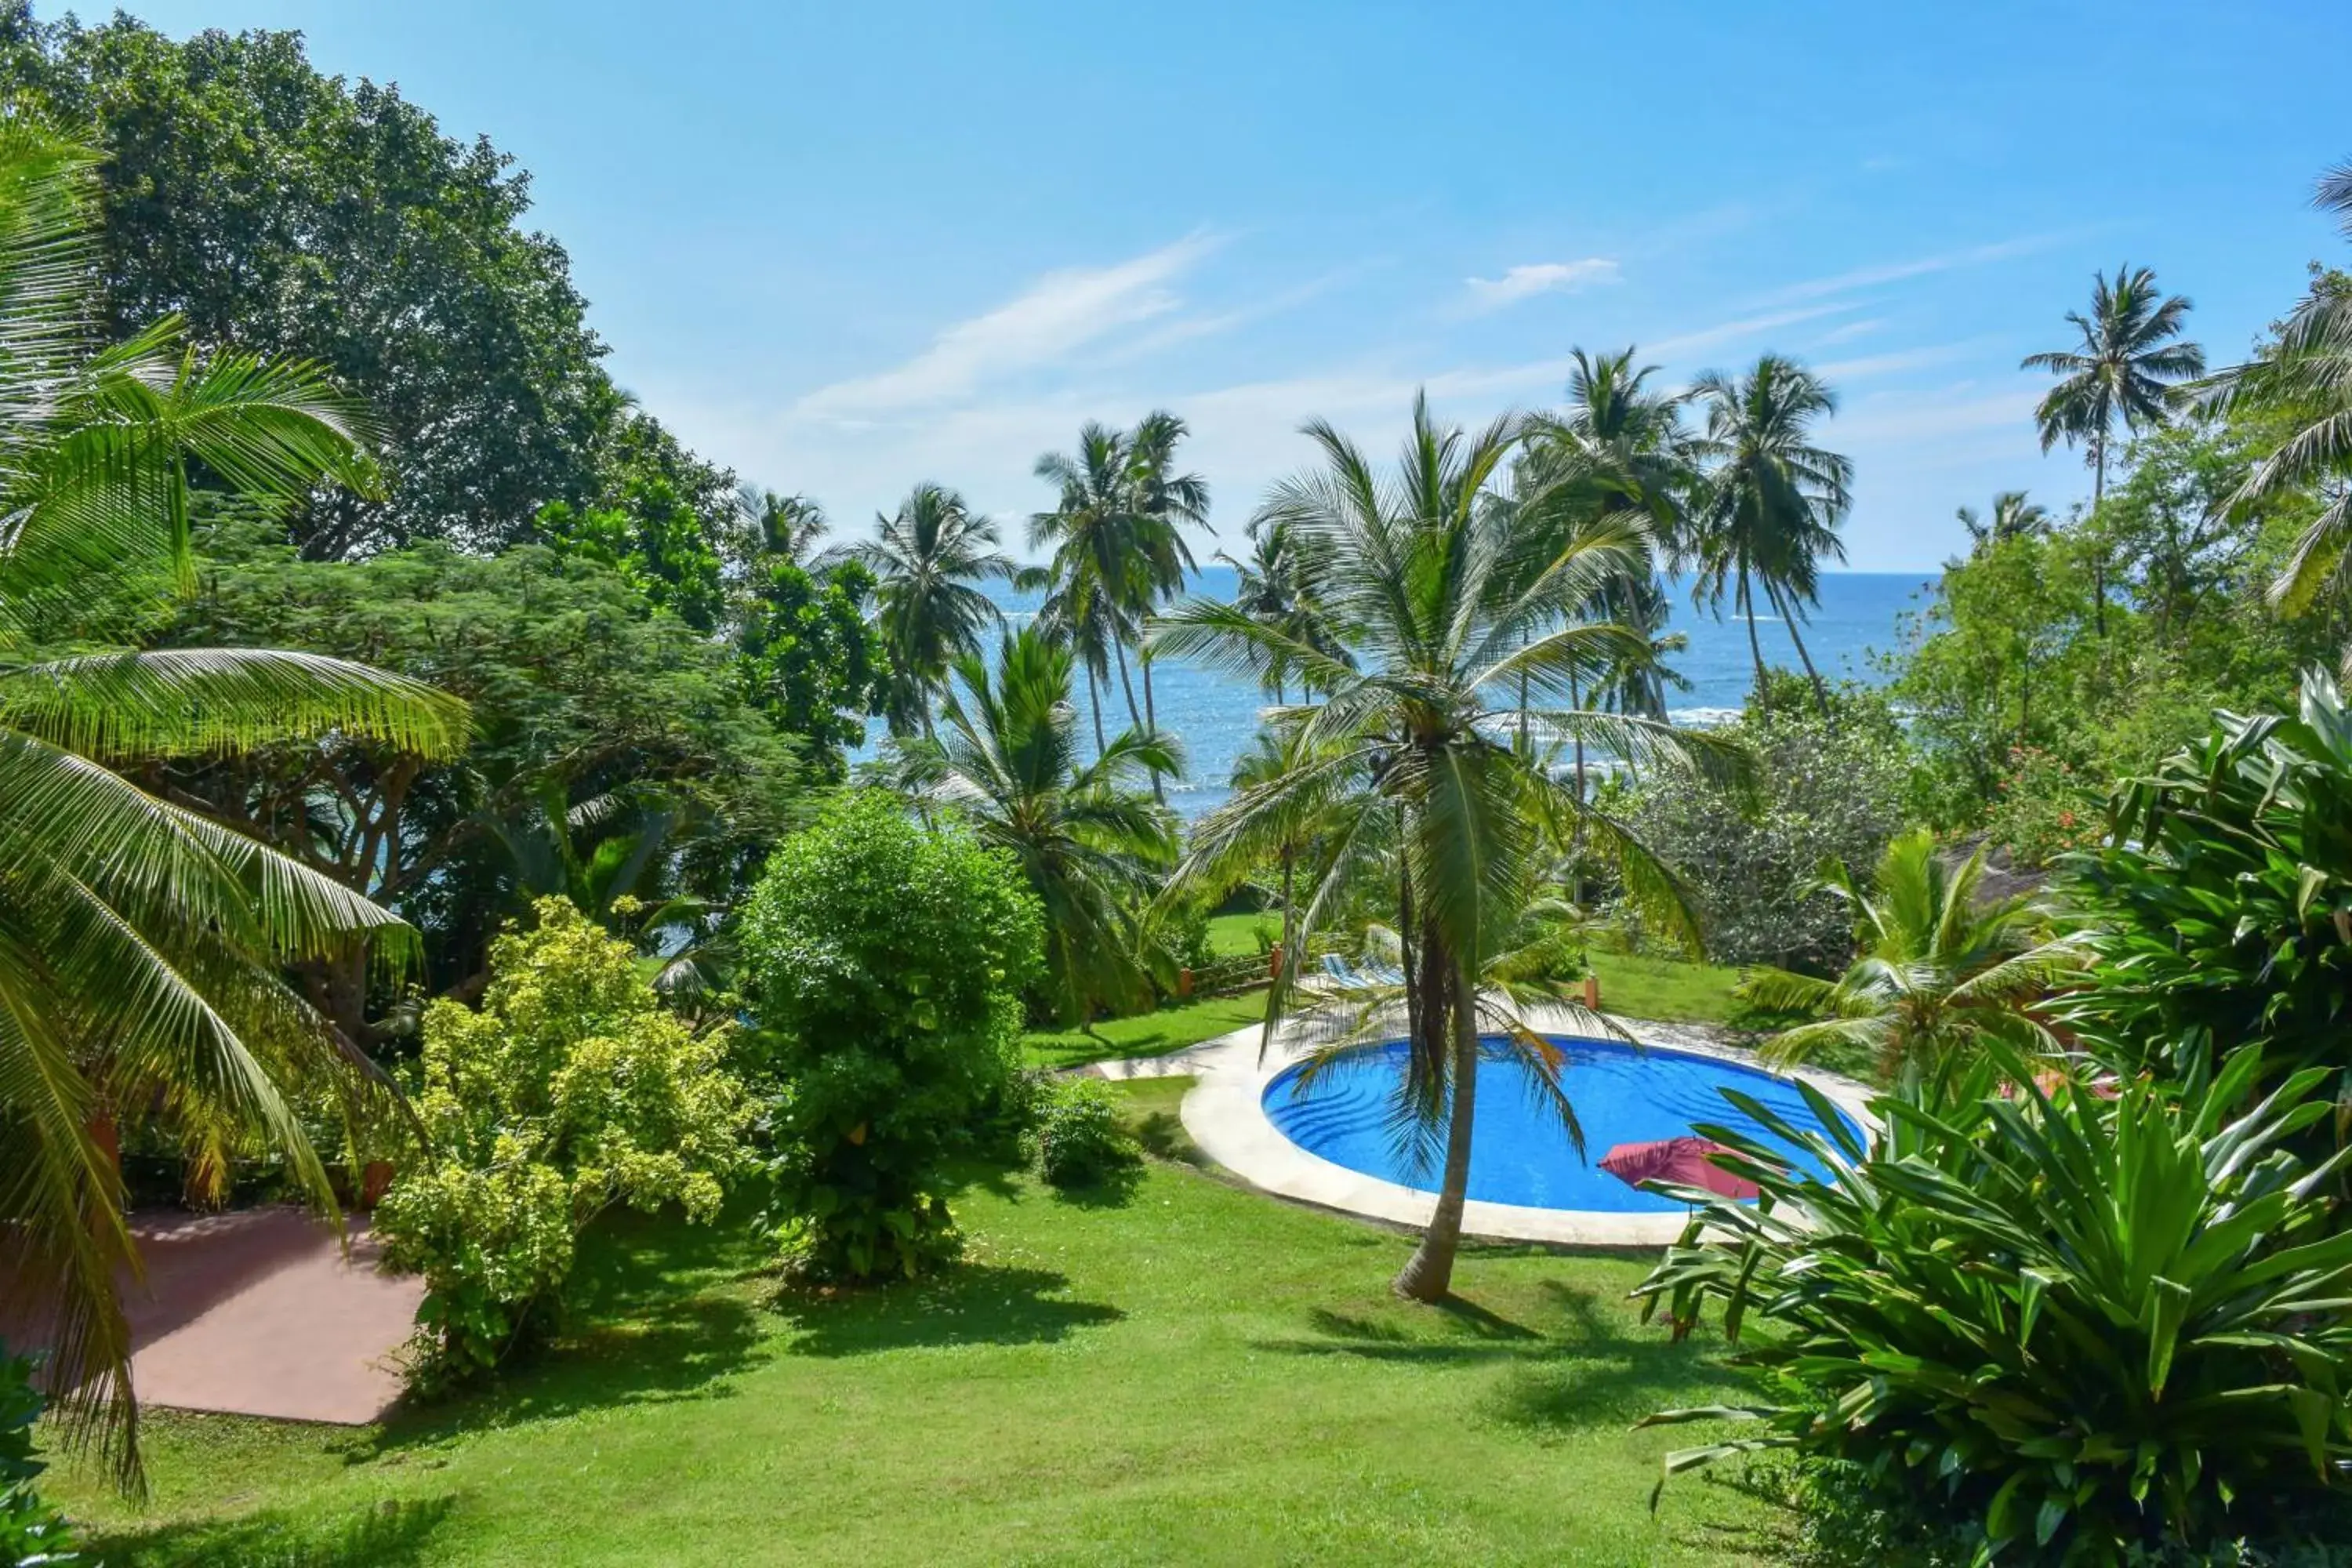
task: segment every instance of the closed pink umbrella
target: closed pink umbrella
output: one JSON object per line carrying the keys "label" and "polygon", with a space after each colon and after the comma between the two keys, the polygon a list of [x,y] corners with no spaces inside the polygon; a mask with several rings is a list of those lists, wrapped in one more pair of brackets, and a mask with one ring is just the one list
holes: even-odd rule
{"label": "closed pink umbrella", "polygon": [[1708,1156],[1727,1152],[1723,1145],[1694,1135],[1659,1141],[1630,1142],[1613,1146],[1600,1162],[1601,1167],[1633,1187],[1653,1180],[1699,1188],[1737,1199],[1752,1199],[1760,1195],[1759,1186],[1716,1165]]}

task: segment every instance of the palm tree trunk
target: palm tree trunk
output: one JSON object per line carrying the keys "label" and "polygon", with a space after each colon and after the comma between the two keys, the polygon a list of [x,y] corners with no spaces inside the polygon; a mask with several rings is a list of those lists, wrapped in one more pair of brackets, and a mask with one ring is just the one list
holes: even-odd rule
{"label": "palm tree trunk", "polygon": [[1748,573],[1743,567],[1740,576],[1738,595],[1738,606],[1746,620],[1756,677],[1756,695],[1759,710],[1769,708],[1765,666],[1761,655]]}
{"label": "palm tree trunk", "polygon": [[1392,1284],[1396,1293],[1407,1299],[1429,1302],[1441,1301],[1450,1294],[1451,1276],[1460,1242],[1473,1142],[1478,1054],[1473,982],[1465,966],[1456,964],[1450,978],[1451,997],[1444,1022],[1451,1025],[1450,1098],[1445,1163],[1436,1205],[1416,1249]]}
{"label": "palm tree trunk", "polygon": [[[1152,681],[1152,659],[1147,651],[1139,650],[1139,659],[1142,672],[1145,706],[1145,721],[1148,733],[1156,739],[1158,735]],[[1164,807],[1165,798],[1161,774],[1158,768],[1152,768],[1151,780],[1155,802]]]}
{"label": "palm tree trunk", "polygon": [[1781,616],[1800,657],[1801,664],[1811,683],[1821,716],[1826,721],[1830,715],[1824,684],[1812,662],[1797,629],[1797,618],[1792,606],[1783,596],[1777,587],[1768,584],[1768,595]]}
{"label": "palm tree trunk", "polygon": [[1101,718],[1097,673],[1091,661],[1082,661],[1087,663],[1087,690],[1097,758],[1108,749]]}
{"label": "palm tree trunk", "polygon": [[1120,680],[1130,721],[1130,728],[1139,727],[1141,721],[1127,661],[1123,637],[1114,635],[1114,645]]}
{"label": "palm tree trunk", "polygon": [[2106,634],[2105,584],[2106,558],[2106,545],[2102,517],[2105,458],[2105,441],[2103,434],[2094,438],[2092,448],[2095,470],[2095,492],[2093,511],[2091,515],[2095,594],[2095,623],[2096,635],[2103,639]]}

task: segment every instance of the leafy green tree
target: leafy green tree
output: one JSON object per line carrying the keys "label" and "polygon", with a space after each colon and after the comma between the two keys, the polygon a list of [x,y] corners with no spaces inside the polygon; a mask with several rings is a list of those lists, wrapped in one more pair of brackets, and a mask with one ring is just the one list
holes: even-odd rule
{"label": "leafy green tree", "polygon": [[884,710],[893,734],[903,735],[932,728],[932,704],[956,658],[979,652],[982,628],[1002,623],[1002,612],[980,584],[1013,578],[1016,567],[1001,550],[995,523],[971,511],[961,494],[927,482],[917,486],[892,518],[877,518],[877,539],[850,546],[848,556],[872,572],[878,581],[876,618],[889,663],[891,682]]}
{"label": "leafy green tree", "polygon": [[960,828],[926,829],[886,796],[868,792],[843,797],[819,821],[780,843],[741,919],[748,995],[760,1024],[756,1049],[776,1089],[768,1113],[777,1151],[775,1210],[789,1264],[813,1279],[857,1280],[922,1274],[956,1257],[961,1247],[947,1201],[957,1159],[977,1148],[986,1115],[1002,1102],[1017,1070],[1023,992],[1039,973],[1045,930],[1038,904],[1012,859]]}
{"label": "leafy green tree", "polygon": [[492,947],[492,978],[479,1012],[445,998],[425,1013],[420,1089],[413,1100],[423,1142],[405,1160],[373,1215],[386,1268],[424,1274],[427,1287],[408,1369],[413,1384],[433,1392],[494,1373],[557,1322],[578,1236],[604,1211],[620,1203],[648,1213],[675,1203],[694,1222],[716,1217],[727,1181],[745,1167],[751,1104],[728,1065],[728,1025],[698,1034],[661,1005],[630,946],[611,938],[565,899],[544,899],[533,907],[534,928],[503,934]]}
{"label": "leafy green tree", "polygon": [[1004,852],[1019,868],[1045,912],[1045,985],[1060,1019],[1086,1023],[1098,1004],[1127,1010],[1150,996],[1141,918],[1156,889],[1156,874],[1174,863],[1178,840],[1171,814],[1132,785],[1155,773],[1177,771],[1180,758],[1167,742],[1132,729],[1114,737],[1091,762],[1080,762],[1071,696],[1072,656],[1031,627],[1005,636],[993,673],[975,656],[958,660],[961,690],[945,697],[938,738],[907,742],[909,773],[923,783],[925,800],[956,811],[985,846]]}
{"label": "leafy green tree", "polygon": [[0,125],[0,512],[11,520],[0,547],[0,1150],[1,1316],[39,1323],[68,1422],[103,1418],[127,1475],[137,1466],[127,1327],[117,1292],[133,1260],[120,1181],[92,1131],[104,1119],[152,1120],[157,1135],[212,1148],[231,1132],[265,1144],[303,1191],[331,1202],[325,1173],[289,1096],[297,1081],[363,1093],[346,1047],[281,982],[282,965],[348,952],[374,937],[395,956],[410,936],[391,914],[336,882],[114,772],[334,733],[424,761],[454,753],[465,741],[464,708],[413,680],[311,654],[200,648],[41,658],[44,626],[122,588],[192,585],[188,471],[201,468],[260,511],[282,510],[329,481],[372,487],[374,476],[357,438],[365,423],[309,365],[274,365],[244,354],[193,355],[170,322],[101,351],[89,340],[96,153],[67,143],[22,112]]}
{"label": "leafy green tree", "polygon": [[[1495,704],[1526,673],[1545,735],[1591,738],[1622,757],[1727,755],[1718,743],[1648,721],[1561,707],[1572,674],[1586,682],[1638,641],[1622,627],[1571,618],[1638,549],[1639,535],[1587,532],[1559,553],[1516,526],[1523,510],[1489,504],[1519,435],[1507,421],[1472,435],[1439,426],[1418,399],[1405,459],[1392,479],[1379,475],[1352,441],[1320,421],[1306,427],[1325,466],[1278,485],[1265,511],[1308,538],[1328,560],[1322,590],[1354,658],[1344,661],[1233,605],[1192,599],[1161,618],[1153,635],[1158,648],[1246,674],[1276,658],[1297,671],[1313,700],[1299,706],[1299,765],[1234,798],[1196,824],[1177,885],[1201,886],[1229,870],[1236,848],[1344,777],[1367,779],[1372,797],[1351,840],[1334,845],[1296,936],[1303,951],[1333,905],[1329,890],[1360,876],[1375,852],[1392,852],[1410,1051],[1402,1115],[1412,1124],[1444,1131],[1439,1199],[1422,1244],[1395,1283],[1401,1294],[1434,1300],[1448,1290],[1466,1190],[1479,1051],[1478,979],[1520,928],[1544,818],[1574,823],[1643,902],[1688,921],[1677,882],[1624,825],[1576,797],[1495,732],[1517,722],[1517,710]],[[1517,1034],[1540,1080],[1557,1089],[1557,1060]],[[1273,1017],[1297,973],[1294,952],[1277,979]]]}
{"label": "leafy green tree", "polygon": [[[2304,531],[2271,589],[2273,602],[2290,613],[2306,608],[2324,588],[2332,588],[2338,598],[2352,597],[2352,276],[2316,268],[2308,293],[2278,329],[2273,344],[2252,362],[2229,368],[2191,391],[2205,406],[2226,414],[2266,414],[2284,426],[2260,464],[2248,474],[2228,504],[2241,509],[2296,490],[2323,492],[2326,500]],[[2352,238],[2352,163],[2331,171],[2319,183],[2315,204],[2336,215],[2347,238]],[[2347,674],[2352,676],[2352,642],[2345,651]]]}
{"label": "leafy green tree", "polygon": [[[534,881],[511,850],[516,833],[535,833],[551,789],[567,814],[628,787],[660,786],[696,831],[667,844],[663,898],[688,891],[724,904],[740,893],[762,846],[789,826],[800,769],[793,744],[756,706],[774,691],[747,690],[743,661],[646,602],[617,571],[533,545],[478,557],[434,542],[350,562],[310,562],[245,528],[216,530],[198,591],[157,642],[274,644],[373,662],[455,692],[474,703],[474,739],[462,756],[427,761],[352,736],[176,760],[163,771],[171,791],[352,890],[399,910],[424,931],[427,989],[473,997],[486,982],[488,942],[532,892],[558,891],[561,882]],[[359,950],[305,956],[298,965],[309,999],[351,1037],[373,1046],[403,1031],[406,1021]],[[591,858],[614,825],[582,822],[572,834],[581,855]]]}
{"label": "leafy green tree", "polygon": [[1706,433],[1695,448],[1709,468],[1690,523],[1695,602],[1705,601],[1719,614],[1727,592],[1747,624],[1760,700],[1769,690],[1756,626],[1759,591],[1780,616],[1791,636],[1822,712],[1828,712],[1827,691],[1797,631],[1804,608],[1816,601],[1819,563],[1845,558],[1836,530],[1849,506],[1850,460],[1811,444],[1813,423],[1835,413],[1836,396],[1824,382],[1792,361],[1768,353],[1742,378],[1710,372],[1695,381],[1691,394],[1706,410]]}
{"label": "leafy green tree", "polygon": [[529,209],[529,179],[486,140],[460,143],[391,86],[320,75],[294,32],[201,33],[177,42],[125,16],[91,27],[68,17],[39,26],[22,0],[0,6],[0,86],[47,106],[61,123],[89,125],[100,153],[100,321],[110,340],[125,341],[152,321],[177,314],[196,347],[310,362],[373,412],[389,483],[309,497],[286,521],[291,535],[313,557],[341,557],[419,539],[448,538],[480,546],[520,539],[546,502],[596,505],[601,456],[621,411],[561,246],[521,226]]}
{"label": "leafy green tree", "polygon": [[815,574],[781,550],[756,562],[739,612],[736,647],[753,702],[785,732],[806,742],[812,773],[822,782],[839,783],[846,774],[845,750],[864,742],[866,715],[889,697],[891,674],[879,633],[866,619],[866,607],[877,593],[874,577],[860,563],[846,559]]}
{"label": "leafy green tree", "polygon": [[564,502],[552,502],[538,513],[539,536],[560,553],[592,561],[618,572],[654,607],[667,609],[698,632],[716,630],[726,607],[721,560],[703,519],[681,500],[667,479],[632,480],[621,505],[576,510]]}
{"label": "leafy green tree", "polygon": [[[2095,529],[2103,522],[2109,447],[2118,419],[2131,432],[2164,421],[2168,387],[2204,372],[2202,350],[2193,342],[2177,342],[2191,303],[2184,295],[2160,296],[2152,269],[2124,265],[2113,276],[2095,274],[2090,314],[2069,311],[2066,320],[2078,332],[2078,347],[2028,355],[2020,368],[2046,370],[2060,379],[2037,405],[2036,419],[2044,452],[2061,440],[2086,445],[2095,478],[2092,520]],[[2094,554],[2095,625],[2102,637],[2107,628],[2105,556]]]}
{"label": "leafy green tree", "polygon": [[1822,867],[1826,887],[1852,910],[1855,958],[1835,982],[1765,967],[1749,970],[1738,985],[1741,998],[1767,1011],[1809,1015],[1811,1020],[1775,1034],[1764,1048],[1769,1059],[1793,1064],[1834,1048],[1869,1054],[1884,1081],[1912,1072],[1931,1075],[1998,1040],[2023,1058],[2053,1050],[2057,1040],[2033,1013],[2053,986],[2083,966],[2081,947],[2070,939],[2045,940],[2046,915],[2023,897],[1987,898],[1982,889],[1985,853],[1981,847],[1956,866],[1946,859],[1928,829],[1917,827],[1891,840],[1864,885],[1843,861]]}
{"label": "leafy green tree", "polygon": [[1909,795],[1916,763],[1900,720],[1881,695],[1849,686],[1832,689],[1827,720],[1805,701],[1793,674],[1774,673],[1779,697],[1753,706],[1718,733],[1755,758],[1752,782],[1722,781],[1673,763],[1644,770],[1614,807],[1658,856],[1676,868],[1698,913],[1706,952],[1719,963],[1772,963],[1835,972],[1851,953],[1849,912],[1817,885],[1825,860],[1871,867],[1910,819]]}

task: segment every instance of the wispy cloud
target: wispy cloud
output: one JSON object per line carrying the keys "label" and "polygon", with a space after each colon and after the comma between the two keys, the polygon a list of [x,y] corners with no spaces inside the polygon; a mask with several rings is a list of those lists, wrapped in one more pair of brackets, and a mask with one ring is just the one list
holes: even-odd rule
{"label": "wispy cloud", "polygon": [[1838,326],[1823,333],[1817,341],[1820,347],[1852,340],[1881,330],[1888,324],[1885,318],[1867,318]]}
{"label": "wispy cloud", "polygon": [[1051,363],[1118,329],[1169,315],[1182,303],[1169,286],[1219,244],[1215,237],[1199,233],[1115,266],[1051,271],[1007,304],[945,329],[927,350],[896,368],[821,387],[800,400],[799,413],[852,418],[936,407],[967,398],[993,380]]}
{"label": "wispy cloud", "polygon": [[1788,285],[1765,296],[1763,303],[1775,303],[1822,298],[1914,278],[1991,263],[2044,250],[2066,238],[2062,234],[2026,237],[1895,262],[1864,268]]}
{"label": "wispy cloud", "polygon": [[1642,344],[1642,358],[1669,357],[1853,310],[1853,305],[1830,304],[1751,315]]}
{"label": "wispy cloud", "polygon": [[1938,344],[1821,363],[1812,367],[1817,374],[1834,383],[1857,381],[1948,363],[1963,357],[1981,346],[1981,340]]}
{"label": "wispy cloud", "polygon": [[1615,259],[1596,257],[1570,261],[1525,264],[1510,267],[1500,279],[1470,278],[1464,280],[1472,310],[1484,312],[1502,309],[1544,293],[1576,290],[1590,285],[1619,282],[1621,267]]}

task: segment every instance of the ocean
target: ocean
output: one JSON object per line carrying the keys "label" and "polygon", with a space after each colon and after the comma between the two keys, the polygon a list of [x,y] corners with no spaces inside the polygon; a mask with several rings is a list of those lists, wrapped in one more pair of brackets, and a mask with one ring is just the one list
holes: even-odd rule
{"label": "ocean", "polygon": [[[1228,798],[1231,770],[1255,733],[1258,711],[1271,700],[1254,684],[1169,658],[1154,666],[1154,691],[1160,724],[1181,742],[1188,763],[1184,779],[1169,783],[1171,803],[1186,818],[1206,812]],[[1822,576],[1820,604],[1801,628],[1807,647],[1824,678],[1875,681],[1873,656],[1895,649],[1902,614],[1923,609],[1932,596],[1933,574],[1833,573]],[[1715,618],[1691,607],[1686,592],[1675,591],[1673,629],[1687,635],[1688,647],[1669,661],[1689,685],[1670,695],[1672,717],[1680,723],[1704,725],[1721,722],[1739,712],[1752,683],[1752,665],[1743,620]],[[1777,617],[1758,617],[1767,662],[1797,668],[1794,648]],[[1233,568],[1217,563],[1198,573],[1193,592],[1213,598],[1230,598],[1237,586]],[[1041,595],[1006,589],[995,590],[997,600],[1016,626],[1034,616]],[[1114,675],[1103,697],[1107,731],[1125,726],[1124,700]],[[1092,736],[1082,681],[1076,695],[1082,735]]]}

